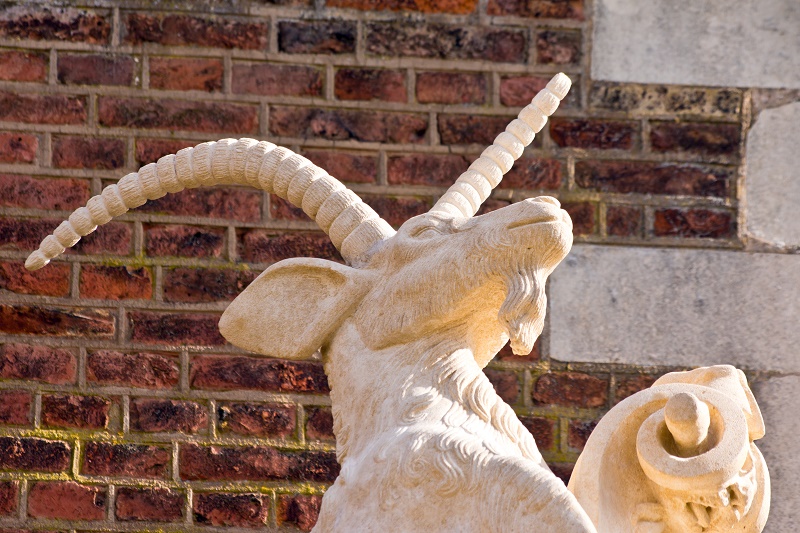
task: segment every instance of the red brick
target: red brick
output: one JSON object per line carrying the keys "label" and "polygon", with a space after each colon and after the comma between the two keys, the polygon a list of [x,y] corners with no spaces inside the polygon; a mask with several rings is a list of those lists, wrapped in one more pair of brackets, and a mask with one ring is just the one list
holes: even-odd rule
{"label": "red brick", "polygon": [[295,407],[290,405],[276,405],[245,403],[226,403],[218,406],[217,413],[220,430],[247,436],[270,437],[291,437],[295,428]]}
{"label": "red brick", "polygon": [[90,298],[97,298],[117,300],[124,299],[150,299],[152,295],[152,278],[150,270],[146,268],[118,267],[111,267],[95,265],[83,265],[80,274],[80,291],[81,297]]}
{"label": "red brick", "polygon": [[197,268],[178,268],[170,270],[166,270],[163,285],[164,300],[172,302],[206,302],[231,301],[255,279],[260,272],[248,270],[207,269]]}
{"label": "red brick", "polygon": [[53,138],[53,163],[56,168],[116,169],[124,166],[125,154],[125,147],[123,139],[101,138],[65,137],[58,136]]}
{"label": "red brick", "polygon": [[97,338],[112,338],[115,333],[115,318],[109,311],[101,310],[64,309],[36,306],[24,306],[0,305],[0,331],[10,334],[32,334],[68,337]]}
{"label": "red brick", "polygon": [[492,384],[497,394],[504,401],[509,404],[514,404],[518,400],[521,390],[519,381],[517,376],[514,372],[490,369],[485,369],[484,372],[486,376]]}
{"label": "red brick", "polygon": [[77,55],[61,54],[58,58],[58,82],[69,85],[95,85],[130,86],[133,80],[134,72],[134,61],[132,57],[126,56],[100,55]]}
{"label": "red brick", "polygon": [[682,151],[710,155],[738,155],[741,138],[740,124],[669,122],[660,122],[651,125],[650,139],[653,150],[659,152]]}
{"label": "red brick", "polygon": [[32,251],[38,248],[40,241],[56,228],[60,221],[56,220],[47,220],[12,218],[0,218],[0,246],[4,249]]}
{"label": "red brick", "polygon": [[[84,237],[71,249],[66,253],[78,253],[92,255],[129,255],[131,250],[132,229],[131,225],[127,223],[112,222],[99,227],[94,233]],[[51,230],[56,228],[55,224]]]}
{"label": "red brick", "polygon": [[499,90],[500,100],[503,105],[513,107],[522,107],[527,106],[538,92],[545,88],[549,80],[547,77],[537,77],[524,76],[520,77],[502,77]]}
{"label": "red brick", "polygon": [[232,133],[255,134],[258,122],[257,109],[254,105],[244,105],[220,102],[204,102],[163,99],[154,100],[106,97],[100,97],[98,106],[99,125],[110,127],[185,130],[209,133],[218,133],[227,132]]}
{"label": "red brick", "polygon": [[550,136],[558,146],[588,149],[631,149],[638,130],[636,123],[628,121],[610,121],[554,118],[550,123]]}
{"label": "red brick", "polygon": [[356,25],[354,21],[332,20],[324,21],[281,21],[278,25],[279,30],[278,41],[279,50],[282,52],[304,54],[343,54],[355,52],[356,32]]}
{"label": "red brick", "polygon": [[493,15],[512,15],[525,17],[538,18],[569,19],[580,20],[584,20],[584,13],[583,0],[489,0],[488,10],[488,14]]}
{"label": "red brick", "polygon": [[45,40],[80,42],[91,44],[104,44],[108,43],[111,28],[110,13],[102,14],[94,12],[69,8],[44,8],[32,6],[28,8],[7,10],[0,20],[0,35],[20,39]]}
{"label": "red brick", "polygon": [[725,238],[735,236],[735,222],[730,212],[705,209],[661,209],[655,211],[655,217],[653,230],[655,236],[669,236],[699,238]]}
{"label": "red brick", "polygon": [[457,144],[478,144],[484,146],[491,145],[498,134],[504,131],[512,117],[503,117],[476,115],[447,115],[443,114],[438,116],[438,130],[442,144],[450,145]]}
{"label": "red brick", "polygon": [[71,481],[64,482],[40,482],[33,484],[28,495],[28,516],[34,518],[76,520],[101,520],[105,519],[106,494],[105,487],[101,487],[80,485]]}
{"label": "red brick", "polygon": [[540,451],[548,451],[552,450],[555,442],[554,433],[556,421],[552,419],[541,417],[520,417],[520,421],[533,436],[537,446]]}
{"label": "red brick", "polygon": [[209,355],[194,357],[190,367],[190,382],[193,389],[227,390],[240,389],[258,390],[267,392],[328,393],[329,388],[322,364],[308,361],[291,361],[240,356],[225,356]]}
{"label": "red brick", "polygon": [[300,207],[297,207],[293,205],[288,201],[281,198],[276,195],[270,195],[269,202],[270,214],[270,218],[276,220],[290,220],[310,222],[311,220]]}
{"label": "red brick", "polygon": [[264,527],[269,514],[270,500],[268,496],[257,494],[196,493],[195,492],[192,508],[195,522],[200,525],[213,526],[226,526],[256,528]]}
{"label": "red brick", "polygon": [[245,261],[264,263],[274,263],[291,257],[317,257],[342,262],[341,257],[327,236],[320,233],[287,233],[279,235],[275,235],[266,230],[249,230],[241,237],[242,247],[240,254]]}
{"label": "red brick", "polygon": [[145,244],[146,254],[150,256],[161,256],[206,257],[222,257],[225,241],[223,228],[204,228],[191,226],[169,225],[158,225],[145,228]]}
{"label": "red brick", "polygon": [[365,25],[367,53],[380,56],[419,57],[426,58],[480,60],[505,63],[523,63],[527,56],[527,43],[526,34],[520,30],[488,27],[475,27],[438,24],[411,24],[403,19],[391,22],[375,22]]}
{"label": "red brick", "polygon": [[306,157],[318,166],[322,168],[332,176],[345,183],[375,183],[377,171],[377,157],[373,155],[359,155],[337,151],[322,151],[304,150],[302,155]]}
{"label": "red brick", "polygon": [[595,205],[588,202],[581,202],[577,203],[564,203],[561,207],[569,213],[573,226],[573,235],[586,235],[594,233],[595,221]]}
{"label": "red brick", "polygon": [[31,392],[10,390],[11,391],[0,391],[0,425],[6,425],[29,426],[31,422],[31,411],[32,397]]}
{"label": "red brick", "polygon": [[8,343],[0,346],[0,378],[7,379],[33,380],[53,384],[66,384],[75,382],[77,370],[77,362],[74,354],[69,350],[44,346]]}
{"label": "red brick", "polygon": [[184,141],[168,139],[136,139],[135,153],[136,161],[142,165],[155,162],[163,156],[177,153],[181,149],[194,146],[198,143],[195,141]]}
{"label": "red brick", "polygon": [[293,65],[273,64],[237,64],[233,66],[232,83],[232,89],[234,93],[240,93],[270,96],[277,96],[284,95],[300,97],[305,96],[322,96],[323,76],[321,69],[310,67]]}
{"label": "red brick", "polygon": [[541,337],[539,337],[534,344],[533,350],[529,354],[521,356],[514,354],[511,348],[510,343],[506,343],[501,350],[497,353],[496,357],[499,361],[518,362],[530,362],[539,361],[541,354]]}
{"label": "red brick", "polygon": [[569,31],[550,30],[541,32],[536,35],[536,42],[537,62],[540,64],[550,64],[559,65],[576,64],[580,62],[582,56],[581,51],[582,44],[581,33],[576,31]]}
{"label": "red brick", "polygon": [[333,416],[330,408],[322,407],[316,408],[306,408],[307,417],[306,430],[306,438],[316,440],[335,440],[333,428]]}
{"label": "red brick", "polygon": [[177,90],[193,90],[213,92],[222,90],[223,65],[221,60],[200,58],[177,58],[151,57],[149,61],[150,73],[150,89]]}
{"label": "red brick", "polygon": [[140,521],[171,522],[180,521],[183,517],[182,511],[185,499],[183,494],[169,489],[157,488],[148,488],[144,489],[121,487],[116,491],[115,514],[117,519],[123,521]]}
{"label": "red brick", "polygon": [[28,271],[21,262],[0,262],[0,289],[20,294],[30,294],[66,297],[70,292],[70,279],[71,265],[64,263],[51,263],[47,268],[34,271]]}
{"label": "red brick", "polygon": [[138,211],[177,216],[186,216],[228,219],[244,222],[257,222],[261,220],[261,206],[263,195],[261,191],[236,188],[219,187],[191,189],[172,194],[168,194],[160,199],[149,201],[137,209]]}
{"label": "red brick", "polygon": [[16,512],[19,501],[19,481],[4,481],[0,483],[0,516],[8,516],[13,514]]}
{"label": "red brick", "polygon": [[321,138],[329,140],[352,140],[364,142],[383,142],[419,144],[425,142],[428,125],[427,116],[419,114],[407,114],[343,109],[331,110],[315,108],[270,107],[270,133],[280,136],[306,138]]}
{"label": "red brick", "polygon": [[0,206],[53,210],[73,210],[84,205],[89,198],[89,185],[87,180],[67,178],[48,178],[40,179],[22,175],[0,174]]}
{"label": "red brick", "polygon": [[179,376],[177,357],[170,354],[138,353],[134,354],[125,354],[120,352],[104,350],[90,353],[87,358],[87,381],[108,385],[126,386],[153,389],[160,389],[173,388],[177,385]]}
{"label": "red brick", "polygon": [[603,192],[682,195],[714,197],[725,197],[729,194],[730,176],[727,170],[716,169],[712,170],[696,166],[664,163],[663,164],[631,161],[578,161],[575,165],[575,173],[576,183],[581,187]]}
{"label": "red brick", "polygon": [[644,375],[631,376],[618,378],[618,382],[616,388],[614,397],[615,403],[623,400],[642,390],[644,390],[652,386],[656,379],[656,376]]}
{"label": "red brick", "polygon": [[60,441],[54,441],[34,438],[0,437],[0,469],[4,470],[50,472],[63,472],[70,466],[70,458],[71,452],[70,447],[67,443]]}
{"label": "red brick", "polygon": [[353,68],[343,68],[336,71],[335,78],[335,97],[341,100],[377,100],[393,102],[407,102],[407,96],[405,75],[402,71],[379,69]]}
{"label": "red brick", "polygon": [[218,331],[219,315],[162,313],[146,312],[130,312],[128,315],[130,320],[131,340],[135,342],[170,345],[217,346],[225,344],[225,340]]}
{"label": "red brick", "polygon": [[106,398],[90,396],[60,395],[46,395],[42,395],[42,421],[45,426],[64,428],[93,429],[103,429],[108,425],[111,402]]}
{"label": "red brick", "polygon": [[326,0],[326,7],[334,7],[376,11],[380,10],[403,11],[408,11],[424,13],[436,13],[469,14],[474,12],[479,0]]}
{"label": "red brick", "polygon": [[641,209],[636,207],[616,206],[608,206],[606,218],[607,233],[611,236],[618,236],[622,237],[637,236],[641,235],[642,223],[642,213]]}
{"label": "red brick", "polygon": [[[215,481],[244,480],[261,481],[290,479],[295,468],[295,456],[282,453],[273,448],[265,446],[241,446],[233,448],[213,446],[205,447],[190,443],[181,445],[179,459],[181,478],[185,480],[202,480]],[[330,474],[332,465],[328,465],[327,478]]]}
{"label": "red brick", "polygon": [[0,163],[33,163],[35,159],[38,147],[38,138],[33,135],[17,133],[0,133]]}
{"label": "red brick", "polygon": [[591,375],[574,372],[555,372],[542,375],[536,382],[531,396],[536,404],[551,404],[569,407],[594,408],[605,406],[608,395],[608,380]]}
{"label": "red brick", "polygon": [[432,206],[431,201],[413,197],[368,196],[366,196],[362,199],[371,207],[385,220],[393,226],[398,227],[412,217],[428,212]]}
{"label": "red brick", "polygon": [[315,524],[318,518],[321,505],[322,497],[317,495],[279,495],[277,505],[277,511],[279,524],[287,523],[292,524],[303,531],[311,531]]}
{"label": "red brick", "polygon": [[138,398],[130,402],[130,419],[131,427],[134,431],[153,432],[172,432],[197,433],[207,427],[208,422],[207,408],[195,402],[164,399]]}
{"label": "red brick", "polygon": [[12,50],[0,52],[0,80],[7,81],[38,82],[45,82],[47,78],[48,59],[45,54]]}
{"label": "red brick", "polygon": [[268,43],[269,24],[264,22],[254,23],[220,19],[221,20],[199,18],[186,15],[169,15],[163,18],[138,13],[134,13],[127,16],[127,34],[124,41],[135,44],[146,43],[155,43],[167,46],[195,46],[214,47],[231,49],[235,48],[251,50],[266,50]]}
{"label": "red brick", "polygon": [[504,177],[498,186],[499,188],[527,190],[536,190],[540,189],[551,190],[556,190],[560,188],[562,183],[562,165],[560,161],[556,160],[526,158],[522,158],[516,161],[514,165]]}
{"label": "red brick", "polygon": [[415,185],[450,186],[463,172],[467,170],[470,164],[465,157],[457,155],[416,154],[412,155],[390,157],[388,163],[388,183],[395,185]]}
{"label": "red brick", "polygon": [[588,439],[597,424],[597,421],[575,420],[570,420],[568,430],[568,443],[569,447],[579,450],[583,450]]}
{"label": "red brick", "polygon": [[86,475],[146,478],[151,479],[162,479],[166,478],[168,466],[171,461],[170,452],[166,449],[154,446],[127,444],[116,444],[89,441],[84,444],[85,451],[81,472]]}
{"label": "red brick", "polygon": [[416,84],[416,93],[417,101],[421,103],[464,104],[485,104],[487,93],[487,86],[486,77],[480,73],[425,72],[417,73]]}
{"label": "red brick", "polygon": [[85,124],[87,114],[85,97],[75,97],[59,95],[22,95],[4,92],[0,92],[0,120],[5,121],[62,125],[69,124]]}

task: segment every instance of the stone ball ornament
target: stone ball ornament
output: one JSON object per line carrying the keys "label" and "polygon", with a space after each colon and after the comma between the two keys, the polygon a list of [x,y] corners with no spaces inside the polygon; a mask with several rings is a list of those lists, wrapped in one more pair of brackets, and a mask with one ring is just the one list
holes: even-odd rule
{"label": "stone ball ornament", "polygon": [[527,199],[480,216],[475,214],[566,96],[572,82],[558,73],[440,198],[429,212],[409,219],[396,231],[339,181],[301,155],[263,140],[225,139],[183,149],[120,179],[73,213],[27,258],[27,269],[41,268],[100,225],[151,200],[189,188],[227,184],[255,187],[297,205],[327,233],[347,264],[312,258],[288,258],[269,267],[228,306],[218,326],[230,343],[261,355],[297,360],[321,354],[330,387],[339,476],[324,496],[315,532],[394,531],[621,533],[762,531],[769,507],[769,478],[764,461],[753,441],[764,435],[763,421],[742,373],[730,366],[714,367],[663,376],[654,386],[621,402],[600,421],[578,462],[568,488],[547,467],[531,435],[481,371],[509,339],[514,354],[529,354],[545,323],[547,278],[572,248],[572,222],[557,200],[546,196]]}

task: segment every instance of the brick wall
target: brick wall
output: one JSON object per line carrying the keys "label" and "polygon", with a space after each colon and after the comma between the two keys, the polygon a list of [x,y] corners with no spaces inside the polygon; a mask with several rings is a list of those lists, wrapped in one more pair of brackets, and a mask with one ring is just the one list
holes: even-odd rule
{"label": "brick wall", "polygon": [[[26,2],[1,8],[0,20],[0,530],[202,531],[206,526],[312,528],[323,492],[337,475],[327,383],[320,364],[253,357],[226,344],[215,326],[227,303],[267,266],[286,257],[313,256],[341,260],[327,238],[296,208],[260,192],[236,187],[192,190],[153,201],[103,227],[44,270],[25,272],[23,259],[58,222],[109,183],[163,155],[208,140],[239,135],[267,139],[302,153],[350,186],[394,226],[427,209],[555,71],[570,74],[575,87],[561,109],[485,205],[485,211],[543,193],[558,197],[573,217],[576,242],[740,249],[739,206],[742,144],[749,124],[749,92],[737,89],[602,83],[590,79],[591,0],[291,0],[224,2],[201,10],[185,2],[165,3],[175,9],[160,11],[136,0],[98,0],[59,9]],[[549,359],[545,341],[523,359],[504,351],[485,371],[503,398],[514,407],[556,472],[566,479],[597,419],[613,404],[648,385],[668,368],[564,363]]]}

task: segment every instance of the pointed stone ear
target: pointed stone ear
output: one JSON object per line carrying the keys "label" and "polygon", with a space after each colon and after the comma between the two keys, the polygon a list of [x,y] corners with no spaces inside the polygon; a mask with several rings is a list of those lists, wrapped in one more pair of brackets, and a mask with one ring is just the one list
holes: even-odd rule
{"label": "pointed stone ear", "polygon": [[359,283],[360,278],[358,270],[331,261],[309,258],[294,258],[277,263],[266,270],[257,278],[231,303],[223,314],[219,323],[220,332],[230,342],[238,347],[264,355],[288,359],[303,359],[309,357],[324,344],[341,324],[352,312],[366,291],[366,283]]}

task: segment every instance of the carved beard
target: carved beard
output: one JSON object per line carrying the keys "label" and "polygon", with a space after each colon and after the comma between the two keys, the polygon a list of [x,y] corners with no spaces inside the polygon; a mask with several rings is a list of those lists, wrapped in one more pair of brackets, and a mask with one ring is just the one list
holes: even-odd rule
{"label": "carved beard", "polygon": [[543,328],[546,305],[546,295],[544,289],[544,284],[537,275],[537,270],[525,267],[519,267],[515,273],[506,279],[507,294],[499,312],[499,319],[505,326],[510,339],[513,353],[517,355],[527,355],[532,351],[535,342]]}

